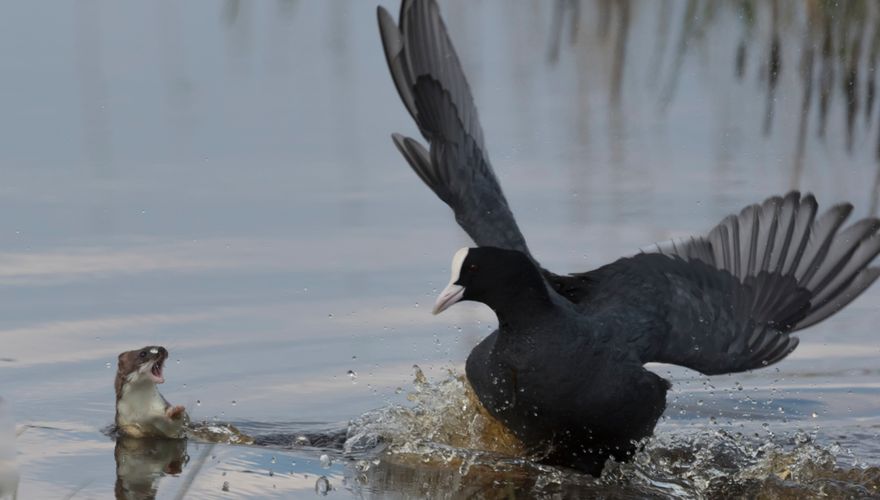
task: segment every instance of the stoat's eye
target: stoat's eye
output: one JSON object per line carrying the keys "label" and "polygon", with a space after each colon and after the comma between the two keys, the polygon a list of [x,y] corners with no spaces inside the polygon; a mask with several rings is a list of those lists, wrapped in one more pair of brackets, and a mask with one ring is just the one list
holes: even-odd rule
{"label": "stoat's eye", "polygon": [[147,354],[147,352],[146,351],[142,351],[139,353],[139,357],[141,358],[145,358]]}

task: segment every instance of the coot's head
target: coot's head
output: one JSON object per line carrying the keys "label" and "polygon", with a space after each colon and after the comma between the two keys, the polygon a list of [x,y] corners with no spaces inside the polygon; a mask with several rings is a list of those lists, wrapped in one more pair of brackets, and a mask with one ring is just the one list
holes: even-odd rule
{"label": "coot's head", "polygon": [[450,282],[437,299],[432,313],[438,314],[460,300],[469,300],[484,303],[497,312],[508,307],[518,307],[521,297],[529,295],[537,297],[545,297],[547,292],[542,276],[529,257],[518,251],[489,247],[476,247],[457,250],[452,260]]}

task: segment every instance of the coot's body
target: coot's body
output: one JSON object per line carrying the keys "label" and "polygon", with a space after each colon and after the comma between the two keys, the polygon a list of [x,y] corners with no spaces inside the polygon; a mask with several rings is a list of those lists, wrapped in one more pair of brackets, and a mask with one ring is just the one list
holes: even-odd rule
{"label": "coot's body", "polygon": [[[668,382],[646,369],[626,351],[586,335],[591,327],[583,324],[566,324],[551,315],[537,315],[534,323],[515,337],[495,331],[476,346],[467,358],[466,375],[483,405],[528,446],[531,454],[547,463],[570,466],[598,476],[609,455],[624,460],[635,450],[635,441],[649,436],[665,408]],[[573,327],[581,327],[579,335],[566,334]]]}

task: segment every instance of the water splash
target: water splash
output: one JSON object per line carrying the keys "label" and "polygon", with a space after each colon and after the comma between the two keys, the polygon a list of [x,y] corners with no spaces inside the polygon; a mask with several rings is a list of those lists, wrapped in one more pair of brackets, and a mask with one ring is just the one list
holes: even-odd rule
{"label": "water splash", "polygon": [[411,406],[394,405],[368,412],[351,422],[344,445],[345,455],[361,459],[379,456],[370,467],[350,470],[357,488],[372,491],[397,492],[415,496],[444,492],[453,496],[482,495],[499,488],[536,495],[589,496],[608,494],[686,498],[761,497],[786,499],[830,495],[836,497],[863,497],[880,495],[880,467],[859,464],[841,445],[820,443],[815,434],[796,430],[776,433],[771,437],[719,430],[661,428],[628,463],[609,462],[602,477],[594,478],[566,469],[547,466],[530,459],[517,439],[483,410],[464,377],[450,370],[445,379],[430,383],[417,366],[412,391],[408,396]]}
{"label": "water splash", "polygon": [[447,378],[435,383],[429,382],[419,367],[415,366],[414,391],[407,396],[412,406],[394,405],[365,413],[350,423],[344,449],[349,454],[366,451],[382,443],[388,443],[388,452],[401,456],[413,456],[426,463],[436,459],[447,463],[454,459],[468,458],[474,453],[486,453],[502,456],[514,457],[523,455],[522,444],[484,410],[464,377],[449,370]]}
{"label": "water splash", "polygon": [[198,441],[210,443],[241,444],[252,444],[255,439],[243,433],[235,426],[228,423],[224,423],[203,421],[201,422],[194,422],[189,425],[187,431],[189,437]]}

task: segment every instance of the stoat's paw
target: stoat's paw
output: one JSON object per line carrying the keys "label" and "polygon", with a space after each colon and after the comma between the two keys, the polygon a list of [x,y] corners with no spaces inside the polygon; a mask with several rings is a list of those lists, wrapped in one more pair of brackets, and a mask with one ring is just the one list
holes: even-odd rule
{"label": "stoat's paw", "polygon": [[166,416],[171,419],[176,420],[181,419],[185,414],[185,407],[181,405],[170,407],[166,410]]}

